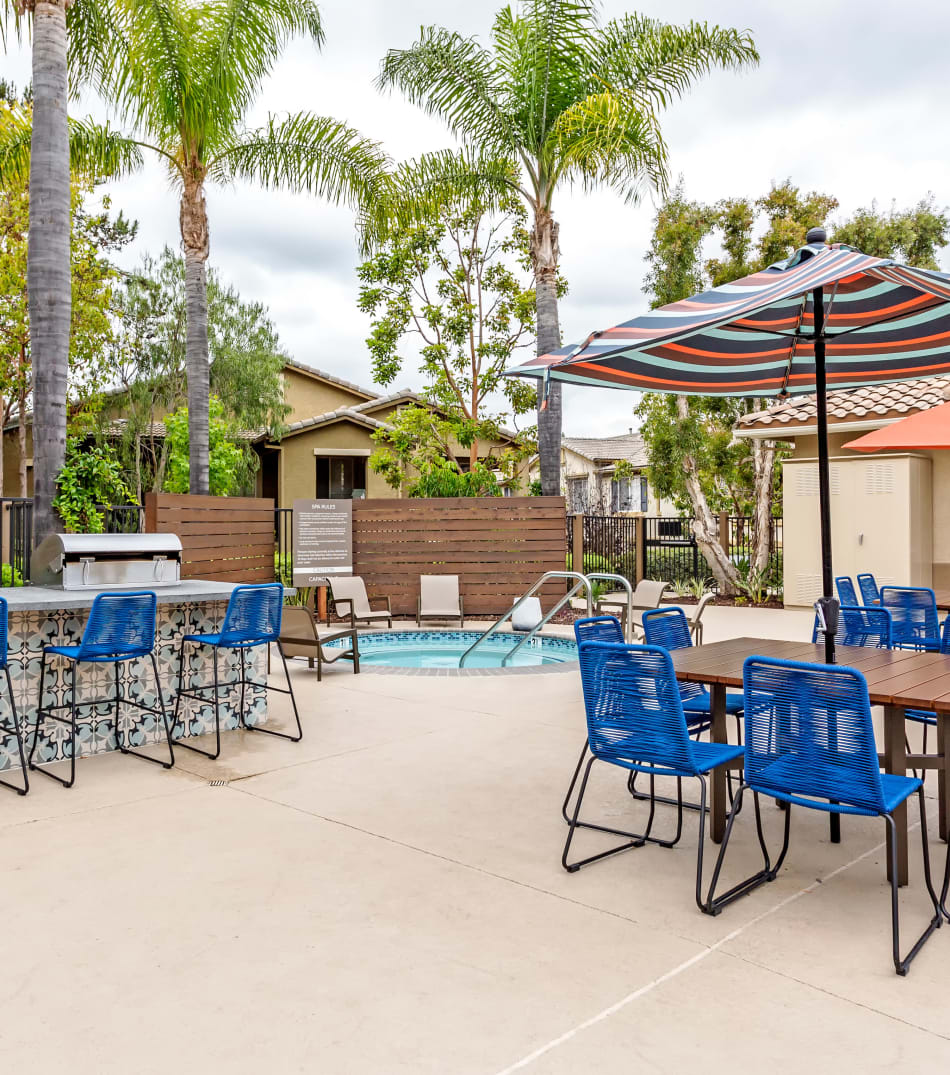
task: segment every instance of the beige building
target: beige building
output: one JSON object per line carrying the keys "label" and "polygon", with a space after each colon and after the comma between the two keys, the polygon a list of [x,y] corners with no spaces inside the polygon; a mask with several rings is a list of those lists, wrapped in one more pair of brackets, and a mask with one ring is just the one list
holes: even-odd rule
{"label": "beige building", "polygon": [[[368,459],[378,445],[370,438],[396,411],[411,404],[425,405],[423,399],[408,389],[383,395],[322,371],[288,359],[283,372],[284,398],[289,407],[284,436],[277,442],[258,432],[245,433],[262,461],[257,476],[257,495],[273,497],[279,507],[291,507],[295,498],[391,497],[400,495],[368,466]],[[19,449],[16,425],[4,429],[3,476],[4,495],[19,495]],[[505,439],[482,444],[482,456],[516,442],[516,433],[505,431]],[[121,393],[115,393],[107,403],[107,411],[114,413],[117,422],[122,422]],[[27,428],[28,491],[32,496],[32,428]],[[155,421],[151,430],[153,437],[164,437],[163,422]],[[467,450],[456,444],[452,447],[467,458]]]}
{"label": "beige building", "polygon": [[[563,437],[561,450],[562,492],[565,497],[568,512],[572,514],[624,514],[677,515],[672,504],[657,497],[650,488],[647,473],[649,463],[647,450],[641,435],[630,430],[628,434],[602,438]],[[629,465],[633,473],[614,480],[617,464],[621,461]],[[531,467],[532,480],[540,477],[535,459]]]}
{"label": "beige building", "polygon": [[[870,454],[851,451],[843,446],[863,434],[944,402],[950,397],[950,377],[932,378],[828,393],[833,564],[835,576],[871,572],[879,583],[950,586],[950,452],[882,452]],[[745,417],[736,425],[736,435],[788,442],[792,453],[783,463],[784,598],[787,606],[808,607],[822,593],[819,536],[816,405],[814,396],[801,396]]]}

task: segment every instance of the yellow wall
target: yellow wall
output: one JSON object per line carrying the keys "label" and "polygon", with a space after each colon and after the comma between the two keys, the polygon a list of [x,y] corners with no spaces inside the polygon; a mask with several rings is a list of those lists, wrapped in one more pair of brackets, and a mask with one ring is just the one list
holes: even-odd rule
{"label": "yellow wall", "polygon": [[[371,430],[346,421],[289,436],[281,442],[280,458],[280,507],[292,507],[294,500],[313,498],[316,494],[316,456],[332,450],[348,449],[357,454],[357,450],[367,457],[377,447],[371,439]],[[391,497],[399,495],[377,474],[367,467],[367,498]]]}
{"label": "yellow wall", "polygon": [[287,424],[324,414],[344,407],[353,406],[366,402],[367,397],[340,386],[318,380],[291,367],[286,367],[284,371],[284,399],[291,409],[285,420]]}
{"label": "yellow wall", "polygon": [[[3,476],[2,495],[6,497],[15,497],[20,496],[19,473],[20,454],[18,432],[15,428],[3,432]],[[32,495],[32,428],[28,426],[26,433],[28,470],[27,474],[28,488],[27,495]]]}

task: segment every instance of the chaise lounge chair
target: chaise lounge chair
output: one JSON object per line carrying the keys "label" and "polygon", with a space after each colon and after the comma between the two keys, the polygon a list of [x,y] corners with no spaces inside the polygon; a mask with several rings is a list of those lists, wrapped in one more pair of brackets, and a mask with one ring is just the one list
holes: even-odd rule
{"label": "chaise lounge chair", "polygon": [[360,576],[328,579],[333,600],[339,615],[344,616],[349,614],[352,627],[384,620],[392,627],[392,618],[391,605],[389,597],[377,599],[386,601],[387,610],[372,610],[367,595],[364,581]]}
{"label": "chaise lounge chair", "polygon": [[423,619],[434,620],[451,620],[458,619],[460,628],[464,628],[463,600],[459,592],[459,580],[457,575],[420,575],[420,595],[417,606],[417,626],[421,626]]}
{"label": "chaise lounge chair", "polygon": [[[627,625],[634,637],[642,631],[642,612],[659,607],[662,598],[670,583],[646,579],[642,579],[634,589],[632,597],[632,625]],[[627,607],[627,594],[620,590],[606,595],[597,602],[595,610],[599,614],[610,612],[625,616]]]}
{"label": "chaise lounge chair", "polygon": [[[354,674],[359,673],[359,651],[357,630],[354,626],[319,636],[316,620],[310,608],[302,606],[284,606],[279,639],[286,657],[307,657],[311,670],[316,663],[318,683],[322,680],[322,664],[331,664],[341,659],[352,661]],[[331,656],[323,648],[324,644],[341,638],[351,638],[351,645],[347,648],[334,648]]]}

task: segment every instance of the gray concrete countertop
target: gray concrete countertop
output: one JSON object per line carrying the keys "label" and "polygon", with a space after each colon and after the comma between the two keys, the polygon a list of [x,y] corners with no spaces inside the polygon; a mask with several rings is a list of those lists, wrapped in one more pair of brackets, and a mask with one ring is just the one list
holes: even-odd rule
{"label": "gray concrete countertop", "polygon": [[[98,593],[121,592],[121,588],[103,588],[65,591],[54,587],[34,586],[0,587],[0,595],[7,600],[9,613],[63,609],[89,609]],[[175,585],[155,588],[159,605],[182,604],[200,601],[226,601],[235,587],[233,583],[188,579]]]}

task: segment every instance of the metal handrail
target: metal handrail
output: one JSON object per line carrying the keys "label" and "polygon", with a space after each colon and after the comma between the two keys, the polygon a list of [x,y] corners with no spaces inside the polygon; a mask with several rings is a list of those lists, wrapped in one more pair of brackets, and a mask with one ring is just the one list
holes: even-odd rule
{"label": "metal handrail", "polygon": [[460,659],[459,668],[463,668],[469,656],[482,642],[493,634],[527,599],[531,597],[549,580],[559,578],[577,580],[574,586],[539,622],[534,628],[523,637],[503,660],[501,664],[506,665],[509,657],[526,642],[530,640],[581,588],[586,589],[588,614],[592,613],[592,591],[588,578],[581,573],[569,571],[548,571],[500,617],[467,649]]}
{"label": "metal handrail", "polygon": [[625,622],[625,638],[628,643],[632,641],[633,633],[633,623],[632,619],[633,607],[633,589],[629,580],[622,575],[610,573],[592,573],[587,575],[588,580],[597,580],[610,581],[622,583],[627,592],[627,602]]}

